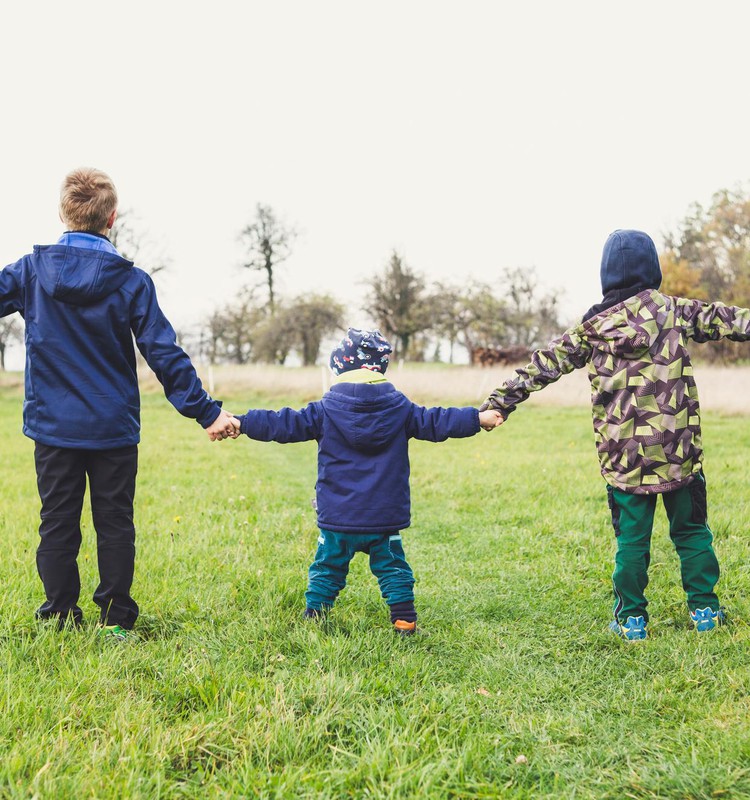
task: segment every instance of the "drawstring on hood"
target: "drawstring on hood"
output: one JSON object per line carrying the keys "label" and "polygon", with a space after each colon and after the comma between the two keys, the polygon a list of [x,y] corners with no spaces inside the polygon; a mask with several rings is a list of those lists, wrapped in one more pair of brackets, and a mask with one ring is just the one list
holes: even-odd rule
{"label": "drawstring on hood", "polygon": [[657,289],[661,286],[662,275],[655,244],[648,234],[635,230],[616,230],[608,237],[604,247],[600,270],[603,300],[589,309],[583,316],[584,321],[621,302],[647,289]]}

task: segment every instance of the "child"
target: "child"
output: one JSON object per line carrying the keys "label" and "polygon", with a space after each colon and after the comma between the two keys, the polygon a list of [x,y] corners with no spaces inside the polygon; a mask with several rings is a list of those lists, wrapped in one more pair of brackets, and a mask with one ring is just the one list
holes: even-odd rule
{"label": "child", "polygon": [[530,395],[575,369],[587,366],[591,384],[595,438],[617,542],[613,580],[615,600],[611,630],[629,641],[647,637],[648,611],[644,592],[647,585],[650,545],[656,498],[661,495],[670,525],[670,535],[679,556],[691,621],[697,632],[710,631],[725,620],[714,588],[720,574],[707,521],[706,496],[698,398],[686,340],[701,342],[727,337],[736,340],[750,340],[750,310],[660,294],[661,272],[656,249],[650,237],[641,231],[619,230],[610,235],[604,247],[601,269],[603,301],[589,310],[580,324],[532,355],[532,362],[491,394],[483,407],[495,408],[505,417]]}
{"label": "child", "polygon": [[337,379],[322,399],[297,412],[287,407],[277,411],[251,410],[240,418],[240,432],[260,441],[297,442],[314,439],[318,441],[317,515],[320,532],[316,557],[309,570],[305,616],[317,618],[330,609],[345,585],[350,561],[356,552],[365,552],[388,606],[395,632],[406,635],[415,633],[417,616],[414,605],[414,576],[403,551],[401,531],[410,525],[410,503],[408,441],[411,437],[436,442],[475,435],[481,426],[489,430],[503,421],[496,411],[479,412],[474,408],[424,408],[413,403],[384,378],[392,348],[378,331],[351,329],[331,354],[330,366]]}
{"label": "child", "polygon": [[176,344],[174,331],[160,309],[151,277],[119,255],[107,236],[116,218],[117,194],[111,179],[99,170],[80,167],[67,175],[60,191],[60,218],[68,229],[54,245],[41,246],[0,272],[0,316],[17,311],[25,318],[26,370],[23,432],[35,442],[35,460],[41,507],[37,567],[47,596],[36,617],[80,626],[83,614],[78,605],[80,586],[77,557],[81,542],[80,515],[88,476],[97,547],[100,582],[93,597],[100,610],[101,633],[117,641],[126,639],[138,616],[138,606],[130,595],[134,570],[135,542],[133,511],[140,423],[140,404],[133,339],[164,387],[165,395],[181,413],[198,421],[213,439],[235,435],[231,416],[206,394],[187,355]]}

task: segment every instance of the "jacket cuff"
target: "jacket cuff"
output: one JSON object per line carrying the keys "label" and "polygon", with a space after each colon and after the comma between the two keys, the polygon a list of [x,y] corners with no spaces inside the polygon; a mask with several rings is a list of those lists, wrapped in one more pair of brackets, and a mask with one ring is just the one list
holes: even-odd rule
{"label": "jacket cuff", "polygon": [[248,422],[246,413],[242,415],[235,415],[238,420],[239,418],[240,424],[240,433],[247,435]]}
{"label": "jacket cuff", "polygon": [[497,402],[493,396],[491,396],[480,406],[479,411],[492,410],[498,411],[500,413],[504,420],[506,420],[509,414],[515,410],[515,406],[507,407],[503,407]]}

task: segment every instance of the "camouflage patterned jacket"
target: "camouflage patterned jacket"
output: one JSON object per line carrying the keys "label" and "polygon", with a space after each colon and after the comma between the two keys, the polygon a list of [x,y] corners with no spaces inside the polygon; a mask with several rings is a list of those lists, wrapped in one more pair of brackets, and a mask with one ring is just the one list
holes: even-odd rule
{"label": "camouflage patterned jacket", "polygon": [[646,290],[568,330],[544,349],[533,353],[530,365],[516,371],[517,376],[493,392],[483,406],[499,409],[505,417],[532,392],[539,390],[568,373],[587,364],[591,386],[595,438],[602,474],[608,484],[624,491],[637,494],[666,493],[690,482],[701,468],[702,454],[699,402],[686,341],[703,342],[727,337],[736,341],[750,340],[750,310],[664,295],[655,290]]}

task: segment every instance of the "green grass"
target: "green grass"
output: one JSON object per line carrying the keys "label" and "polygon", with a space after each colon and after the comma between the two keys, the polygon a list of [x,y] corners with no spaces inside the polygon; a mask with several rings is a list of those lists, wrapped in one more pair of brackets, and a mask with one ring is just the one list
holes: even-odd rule
{"label": "green grass", "polygon": [[[364,558],[355,559],[348,585],[329,620],[320,625],[301,620],[307,568],[318,537],[310,504],[315,476],[315,446],[262,444],[246,440],[211,444],[195,424],[178,416],[161,397],[146,396],[136,512],[138,548],[134,594],[141,606],[138,645],[108,647],[94,636],[95,543],[88,508],[84,513],[84,544],[81,554],[85,630],[59,634],[32,621],[42,595],[34,563],[38,514],[32,443],[19,434],[21,404],[16,392],[0,395],[2,558],[0,562],[0,648],[3,683],[0,699],[0,798],[733,798],[750,797],[750,671],[747,667],[750,569],[746,457],[750,449],[750,417],[709,416],[704,422],[710,518],[723,571],[719,594],[733,616],[730,627],[700,638],[689,631],[678,569],[661,511],[655,529],[650,588],[651,638],[646,644],[624,644],[605,631],[610,617],[613,540],[587,409],[522,408],[501,430],[462,441],[412,444],[413,525],[403,540],[415,573],[422,635],[397,639]],[[238,410],[259,398],[245,398],[227,405]]]}

